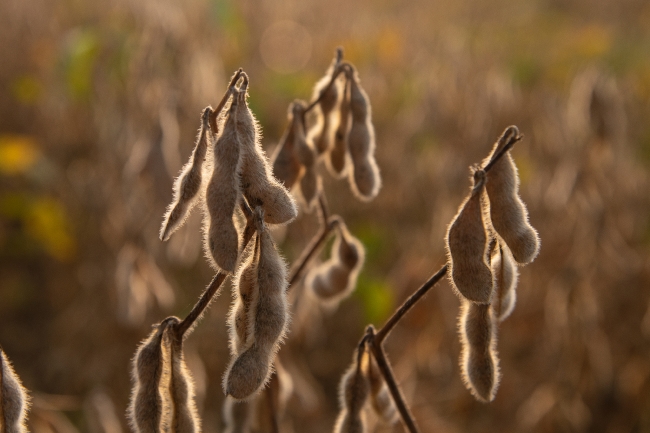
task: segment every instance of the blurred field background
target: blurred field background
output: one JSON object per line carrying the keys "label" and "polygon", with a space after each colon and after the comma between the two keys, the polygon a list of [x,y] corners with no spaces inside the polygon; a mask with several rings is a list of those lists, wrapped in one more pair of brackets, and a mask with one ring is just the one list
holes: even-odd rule
{"label": "blurred field background", "polygon": [[[263,127],[267,152],[274,147],[286,124],[286,107],[295,98],[307,99],[340,44],[357,68],[372,102],[384,186],[375,202],[357,203],[345,182],[334,182],[325,173],[327,194],[333,212],[340,213],[369,251],[356,293],[336,311],[302,310],[294,318],[295,329],[281,355],[294,379],[294,392],[282,432],[329,432],[337,412],[337,384],[367,323],[381,324],[403,299],[444,263],[444,230],[469,188],[468,166],[483,159],[504,127],[515,123],[526,138],[513,150],[522,178],[521,192],[543,241],[539,259],[521,270],[517,307],[498,331],[502,381],[494,403],[478,404],[461,383],[458,366],[459,346],[456,325],[459,302],[446,282],[435,288],[403,321],[386,343],[389,355],[423,432],[650,432],[650,193],[650,2],[638,0],[544,0],[473,2],[326,1],[136,0],[87,1],[3,0],[0,4],[0,342],[35,399],[29,420],[32,432],[127,432],[124,414],[130,393],[129,360],[152,324],[171,314],[184,316],[213,274],[201,256],[198,214],[165,245],[157,237],[163,211],[170,200],[172,180],[191,151],[203,106],[217,104],[233,71],[240,66],[251,76],[250,102]],[[188,360],[198,385],[199,405],[206,433],[221,431],[221,376],[229,356],[225,321],[230,295],[225,291],[187,342]],[[303,214],[288,230],[281,247],[289,260],[296,258],[317,227],[315,216]],[[378,432],[403,431],[399,422],[394,428],[375,426]]]}

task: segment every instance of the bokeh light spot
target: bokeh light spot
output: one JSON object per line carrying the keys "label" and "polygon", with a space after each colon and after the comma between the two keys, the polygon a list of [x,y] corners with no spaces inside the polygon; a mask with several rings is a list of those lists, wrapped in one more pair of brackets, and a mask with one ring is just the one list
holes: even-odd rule
{"label": "bokeh light spot", "polygon": [[266,29],[262,36],[260,44],[260,52],[265,65],[273,71],[284,74],[294,73],[304,68],[311,56],[312,48],[312,38],[306,28],[295,22],[291,21],[279,21],[274,23]]}

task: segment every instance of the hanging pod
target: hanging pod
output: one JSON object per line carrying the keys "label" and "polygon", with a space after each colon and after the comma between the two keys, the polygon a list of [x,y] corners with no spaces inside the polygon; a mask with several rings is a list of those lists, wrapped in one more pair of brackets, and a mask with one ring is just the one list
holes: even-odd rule
{"label": "hanging pod", "polygon": [[363,410],[370,393],[370,386],[367,374],[367,366],[369,354],[365,351],[359,355],[358,350],[354,352],[352,365],[348,369],[342,378],[339,389],[339,402],[341,410],[335,424],[334,433],[362,433],[366,431],[366,422]]}
{"label": "hanging pod", "polygon": [[[539,252],[540,242],[536,230],[529,224],[527,208],[519,196],[519,179],[516,166],[508,150],[499,160],[495,162],[489,171],[487,177],[486,189],[489,200],[490,217],[492,226],[498,235],[510,249],[516,262],[520,264],[526,264],[532,262]],[[507,128],[495,145],[490,156],[485,162],[486,165],[511,139],[519,136],[518,130],[514,125]]]}
{"label": "hanging pod", "polygon": [[484,402],[493,401],[500,377],[496,347],[496,327],[494,323],[494,319],[490,305],[478,304],[466,300],[462,300],[460,320],[460,329],[462,350],[461,351],[461,371],[466,386],[477,399]]}
{"label": "hanging pod", "polygon": [[336,229],[336,237],[332,247],[331,258],[320,265],[311,269],[305,280],[305,285],[311,289],[318,299],[327,302],[335,303],[348,296],[354,290],[359,272],[363,265],[365,254],[362,243],[351,235],[341,219]]}
{"label": "hanging pod", "polygon": [[311,129],[315,132],[310,136],[310,141],[314,142],[314,146],[319,155],[324,153],[332,148],[333,140],[334,111],[337,105],[342,88],[340,81],[333,77],[339,72],[338,66],[339,62],[335,57],[325,76],[318,81],[315,86],[312,95],[312,101],[319,100],[318,105],[318,115],[316,125]]}
{"label": "hanging pod", "polygon": [[249,253],[247,258],[240,266],[233,284],[233,288],[234,302],[229,315],[228,320],[230,331],[230,345],[232,354],[237,355],[252,345],[254,341],[254,330],[256,309],[259,297],[258,275],[258,266],[260,253],[259,236],[256,236],[254,247]]}
{"label": "hanging pod", "polygon": [[275,150],[272,160],[273,174],[289,191],[298,179],[301,172],[301,165],[299,160],[295,151],[295,144],[296,138],[294,128],[294,106],[295,102],[289,105],[288,114],[288,126]]}
{"label": "hanging pod", "polygon": [[165,360],[169,356],[168,349],[164,343],[164,334],[170,325],[178,323],[178,318],[172,317],[161,322],[139,346],[133,361],[132,374],[134,386],[128,411],[128,416],[132,427],[138,433],[158,433],[169,427],[167,417],[170,412],[170,402],[166,394],[161,393],[161,386],[169,372],[169,363]]}
{"label": "hanging pod", "polygon": [[236,112],[237,135],[240,142],[242,155],[241,172],[241,190],[251,209],[259,205],[263,208],[266,222],[270,224],[284,224],[289,222],[297,216],[296,204],[286,188],[276,180],[272,173],[270,165],[260,143],[260,126],[247,105],[246,96],[246,89],[242,88],[235,96],[238,100]]}
{"label": "hanging pod", "polygon": [[516,301],[516,291],[518,275],[518,269],[513,257],[507,246],[500,245],[492,256],[491,266],[495,279],[495,298],[492,303],[496,315],[496,319],[500,322],[504,320],[511,314],[514,309]]}
{"label": "hanging pod", "polygon": [[24,433],[28,431],[25,425],[26,417],[30,401],[26,390],[23,386],[18,376],[15,372],[9,360],[3,350],[0,347],[0,431],[4,433]]}
{"label": "hanging pod", "polygon": [[487,262],[490,236],[484,220],[485,216],[482,208],[484,199],[482,198],[485,181],[485,173],[482,169],[474,172],[473,180],[474,185],[470,194],[461,205],[457,214],[449,225],[446,240],[447,251],[450,268],[450,280],[459,295],[468,300],[479,303],[489,303],[492,296],[494,283],[491,269]]}
{"label": "hanging pod", "polygon": [[171,419],[170,423],[171,431],[175,433],[200,433],[201,429],[200,420],[195,402],[195,393],[194,382],[190,372],[186,364],[182,344],[183,344],[182,337],[176,338],[173,332],[165,332],[166,336],[169,340],[170,354],[171,359],[170,368],[169,390],[171,407]]}
{"label": "hanging pod", "polygon": [[164,241],[168,240],[172,233],[183,225],[197,201],[198,193],[202,183],[202,165],[207,153],[208,145],[211,141],[211,134],[209,124],[209,119],[212,114],[212,107],[207,107],[203,110],[202,117],[202,122],[195,147],[188,161],[183,167],[180,174],[175,181],[173,187],[173,201],[168,207],[164,217],[160,232],[160,239]]}
{"label": "hanging pod", "polygon": [[349,135],[351,121],[350,108],[350,87],[349,80],[346,80],[342,90],[342,95],[339,108],[336,114],[338,114],[338,124],[334,136],[334,144],[330,151],[326,160],[326,165],[331,174],[336,178],[340,179],[346,176],[347,172],[348,135]]}
{"label": "hanging pod", "polygon": [[259,294],[255,308],[254,322],[252,327],[253,333],[251,346],[245,348],[233,358],[224,376],[223,382],[225,393],[239,400],[248,398],[260,390],[267,381],[271,372],[273,358],[286,331],[289,316],[286,292],[287,284],[285,263],[278,253],[269,232],[265,227],[262,232],[258,233],[260,254],[257,269],[257,283]]}
{"label": "hanging pod", "polygon": [[237,130],[237,120],[238,98],[234,97],[221,134],[214,145],[214,164],[212,176],[207,187],[205,204],[207,209],[206,228],[204,233],[206,254],[212,263],[225,272],[230,273],[234,272],[239,250],[239,234],[233,218],[236,207],[239,201],[240,195],[241,148]]}
{"label": "hanging pod", "polygon": [[317,156],[312,144],[306,138],[303,119],[306,105],[301,101],[296,101],[293,106],[294,110],[293,122],[292,125],[295,143],[294,151],[299,162],[302,167],[301,173],[299,177],[299,193],[308,210],[312,209],[316,201],[317,195],[321,188],[321,180],[316,170]]}
{"label": "hanging pod", "polygon": [[351,126],[348,136],[348,149],[352,165],[349,179],[352,190],[359,199],[366,201],[372,200],[378,193],[381,186],[381,179],[374,155],[375,149],[375,133],[371,118],[371,106],[367,95],[360,85],[358,75],[351,65],[348,80],[350,84],[350,98]]}

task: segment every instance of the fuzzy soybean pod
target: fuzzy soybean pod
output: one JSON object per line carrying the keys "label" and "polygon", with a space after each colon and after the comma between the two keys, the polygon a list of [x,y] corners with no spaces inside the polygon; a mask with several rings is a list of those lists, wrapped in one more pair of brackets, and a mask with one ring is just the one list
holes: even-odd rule
{"label": "fuzzy soybean pod", "polygon": [[359,272],[363,265],[365,253],[362,243],[351,235],[344,223],[340,220],[336,232],[336,237],[332,247],[332,257],[321,265],[312,269],[306,277],[306,287],[310,287],[315,295],[321,300],[330,303],[336,303],[346,297],[354,290]]}
{"label": "fuzzy soybean pod", "polygon": [[294,104],[290,104],[288,112],[288,117],[289,125],[285,131],[273,155],[272,160],[273,174],[289,191],[298,179],[301,173],[301,165],[295,151],[295,135],[293,126],[294,122]]}
{"label": "fuzzy soybean pod", "polygon": [[234,96],[238,98],[237,113],[237,132],[240,142],[242,155],[241,176],[241,191],[252,209],[259,205],[263,208],[265,221],[270,224],[284,224],[289,222],[297,216],[297,207],[288,190],[277,181],[273,175],[267,158],[261,146],[260,139],[260,126],[247,105],[245,88]]}
{"label": "fuzzy soybean pod", "polygon": [[221,134],[214,147],[214,166],[212,175],[206,190],[207,224],[205,239],[206,254],[218,268],[230,274],[234,271],[239,251],[239,235],[233,219],[234,212],[240,198],[240,180],[241,154],[236,122],[238,99],[233,98],[231,107]]}
{"label": "fuzzy soybean pod", "polygon": [[234,302],[230,312],[228,320],[230,331],[230,341],[231,353],[236,356],[244,350],[252,345],[254,341],[254,330],[256,307],[258,302],[259,294],[258,277],[257,279],[260,248],[258,235],[254,247],[239,269],[233,284],[234,290]]}
{"label": "fuzzy soybean pod", "polygon": [[15,372],[9,360],[3,350],[0,347],[0,432],[5,433],[24,433],[28,431],[25,425],[27,412],[29,408],[29,397],[18,376]]}
{"label": "fuzzy soybean pod", "polygon": [[[490,204],[490,218],[494,229],[511,251],[516,263],[525,264],[532,262],[539,253],[540,243],[538,232],[530,225],[527,208],[519,196],[519,178],[516,166],[508,150],[489,170],[487,177],[486,189]],[[504,147],[511,138],[519,135],[516,126],[510,126],[505,131],[494,147],[490,157],[484,162],[486,163]]]}
{"label": "fuzzy soybean pod", "polygon": [[173,191],[173,200],[166,211],[160,233],[160,239],[164,241],[168,240],[172,233],[182,226],[197,202],[198,195],[202,182],[202,167],[211,138],[209,119],[212,112],[211,107],[207,107],[203,110],[202,117],[202,124],[195,147],[189,160],[182,169],[180,174],[174,182]]}
{"label": "fuzzy soybean pod", "polygon": [[363,410],[370,393],[370,384],[367,375],[369,353],[365,352],[360,355],[355,350],[354,357],[354,362],[346,372],[341,381],[339,389],[339,400],[341,409],[334,428],[334,433],[362,433],[366,431],[366,422]]}
{"label": "fuzzy soybean pod", "polygon": [[168,399],[166,395],[161,394],[161,384],[169,371],[169,366],[167,361],[167,349],[163,341],[165,331],[169,325],[178,323],[178,319],[174,317],[166,319],[155,328],[139,347],[134,358],[132,374],[134,386],[128,411],[128,416],[133,430],[137,433],[158,433],[167,426],[170,408]]}
{"label": "fuzzy soybean pod", "polygon": [[491,306],[483,304],[477,304],[466,300],[462,300],[460,320],[460,329],[462,350],[461,355],[461,367],[463,379],[470,392],[480,401],[488,402],[493,400],[499,383],[500,375],[496,350],[496,328]]}
{"label": "fuzzy soybean pod", "polygon": [[257,269],[257,284],[259,288],[259,294],[255,308],[253,331],[253,341],[251,345],[233,358],[230,365],[225,374],[223,382],[225,393],[239,400],[248,398],[260,390],[267,381],[272,370],[272,361],[281,341],[285,334],[289,316],[286,292],[287,284],[287,276],[286,264],[279,254],[267,229],[265,229],[259,234],[260,254]]}
{"label": "fuzzy soybean pod", "polygon": [[353,70],[352,76],[349,80],[350,84],[350,99],[351,125],[348,137],[348,148],[352,166],[349,176],[350,185],[355,195],[361,200],[368,201],[373,199],[378,193],[381,186],[381,178],[374,154],[375,150],[375,133],[371,118],[371,106],[367,95],[360,85],[357,73]]}
{"label": "fuzzy soybean pod", "polygon": [[350,88],[349,81],[347,79],[344,86],[339,109],[338,111],[339,121],[334,137],[334,144],[328,155],[326,161],[326,165],[332,176],[338,179],[343,178],[347,173],[348,135],[351,123],[350,114]]}
{"label": "fuzzy soybean pod", "polygon": [[325,75],[316,84],[313,91],[312,100],[319,100],[318,105],[320,110],[318,117],[318,121],[314,128],[315,132],[311,138],[319,155],[328,151],[332,146],[332,139],[333,113],[337,105],[341,88],[340,83],[336,79],[332,84],[331,80],[338,71],[337,64],[337,59],[335,59]]}
{"label": "fuzzy soybean pod", "polygon": [[397,419],[397,410],[387,385],[375,360],[371,355],[368,370],[368,377],[370,385],[370,399],[372,407],[376,414],[385,422],[392,425]]}
{"label": "fuzzy soybean pod", "polygon": [[489,303],[492,296],[494,283],[491,268],[487,262],[490,237],[484,220],[485,216],[482,210],[484,198],[482,198],[485,181],[485,173],[482,169],[474,173],[474,186],[469,196],[461,205],[457,214],[449,225],[446,238],[446,244],[448,256],[448,262],[451,269],[450,280],[456,291],[461,297],[477,303]]}
{"label": "fuzzy soybean pod", "polygon": [[[173,332],[164,332],[170,341],[171,363],[169,386],[171,409],[171,419],[170,423],[171,431],[175,433],[200,433],[201,429],[200,420],[195,402],[195,397],[194,382],[185,361],[182,345],[182,337],[178,338]],[[170,326],[167,330],[173,330]]]}
{"label": "fuzzy soybean pod", "polygon": [[304,102],[299,101],[294,104],[294,113],[292,126],[295,142],[295,152],[302,169],[299,181],[300,191],[300,195],[308,210],[313,208],[316,201],[318,191],[321,189],[321,180],[316,170],[317,155],[312,145],[306,138],[303,121],[303,117],[305,106]]}
{"label": "fuzzy soybean pod", "polygon": [[493,273],[495,277],[495,299],[492,303],[496,315],[496,319],[500,322],[504,320],[511,314],[514,309],[516,301],[516,291],[518,275],[518,269],[513,257],[507,246],[500,246],[492,257],[491,265]]}

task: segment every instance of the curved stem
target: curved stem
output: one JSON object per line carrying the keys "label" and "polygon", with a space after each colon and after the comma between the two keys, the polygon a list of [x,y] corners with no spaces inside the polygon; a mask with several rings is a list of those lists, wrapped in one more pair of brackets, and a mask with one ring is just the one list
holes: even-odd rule
{"label": "curved stem", "polygon": [[377,341],[377,337],[374,331],[374,327],[370,325],[365,336],[368,340],[369,346],[374,357],[391,394],[393,400],[399,412],[406,429],[411,433],[419,433],[419,430],[397,383],[381,343]]}
{"label": "curved stem", "polygon": [[398,310],[391,316],[380,330],[376,334],[374,340],[377,344],[381,345],[384,340],[394,327],[409,310],[439,281],[445,276],[448,270],[448,265],[446,264],[434,274],[402,304]]}
{"label": "curved stem", "polygon": [[298,260],[298,264],[293,267],[290,273],[288,291],[292,288],[293,285],[299,281],[306,266],[315,254],[322,246],[327,239],[328,235],[333,231],[340,222],[340,218],[337,215],[330,217],[327,224],[323,226],[322,230],[313,237],[308,246],[303,252]]}

